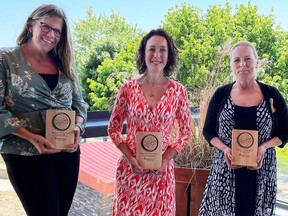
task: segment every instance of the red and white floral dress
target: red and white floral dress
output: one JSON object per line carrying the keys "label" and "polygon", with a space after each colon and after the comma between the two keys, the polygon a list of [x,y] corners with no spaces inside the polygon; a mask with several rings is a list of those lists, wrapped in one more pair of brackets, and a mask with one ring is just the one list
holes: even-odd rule
{"label": "red and white floral dress", "polygon": [[[165,93],[152,109],[148,107],[147,102],[137,80],[135,79],[124,83],[120,88],[114,106],[109,123],[108,130],[109,135],[116,146],[125,141],[135,156],[136,152],[136,133],[139,131],[162,132],[162,154],[169,146],[173,148],[179,153],[186,143],[191,133],[190,122],[191,116],[185,87],[176,81],[171,80]],[[116,187],[114,195],[113,215],[122,216],[132,215],[171,216],[175,215],[175,190],[174,163],[171,159],[165,171],[162,175],[148,174],[137,174],[133,173],[129,163],[123,155],[122,155],[118,162],[116,176]],[[171,131],[175,120],[177,120],[179,128],[176,138],[172,141],[170,138]],[[126,138],[123,137],[121,133],[124,121],[127,122]]]}

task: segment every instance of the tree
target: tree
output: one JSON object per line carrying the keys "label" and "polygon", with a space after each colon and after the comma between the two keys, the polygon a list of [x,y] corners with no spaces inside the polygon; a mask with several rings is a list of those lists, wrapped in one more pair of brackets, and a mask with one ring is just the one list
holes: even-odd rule
{"label": "tree", "polygon": [[113,59],[107,58],[103,61],[101,65],[97,69],[98,75],[96,79],[92,79],[88,78],[87,81],[89,84],[90,91],[89,96],[93,103],[91,109],[94,110],[106,110],[111,109],[116,95],[120,86],[124,81],[129,80],[133,76],[133,72],[135,69],[135,55],[137,47],[139,42],[133,42],[126,44],[125,48],[121,50],[117,57]]}
{"label": "tree", "polygon": [[[127,48],[127,44],[133,42],[142,32],[135,27],[127,24],[124,18],[113,12],[113,10],[109,16],[102,15],[96,16],[93,12],[92,8],[88,7],[86,18],[79,20],[75,22],[75,28],[73,33],[75,53],[76,65],[84,99],[89,104],[90,108],[97,109],[101,109],[108,106],[105,105],[108,96],[112,95],[106,92],[94,94],[92,92],[99,92],[107,87],[106,79],[112,71],[103,70],[99,71],[98,69],[102,63],[106,64],[116,58],[122,50]],[[94,89],[103,86],[99,91]],[[131,72],[130,66],[128,71]],[[124,64],[122,68],[125,68]]]}
{"label": "tree", "polygon": [[[259,73],[258,79],[277,87],[288,103],[287,75],[288,57],[288,33],[284,31],[276,24],[272,9],[270,15],[260,15],[257,7],[250,3],[237,5],[233,8],[228,2],[224,5],[210,5],[206,11],[202,11],[196,6],[187,3],[183,3],[170,8],[164,16],[161,26],[172,35],[178,47],[181,67],[175,78],[188,88],[189,98],[192,105],[199,105],[200,91],[206,87],[206,82],[213,76],[218,86],[232,80],[228,55],[231,45],[240,40],[248,40],[255,45],[260,59],[267,63],[265,68]],[[92,110],[109,109],[120,85],[127,79],[131,78],[135,69],[135,53],[143,32],[135,27],[128,25],[124,19],[113,12],[108,17],[101,15],[97,17],[89,7],[87,18],[76,22],[74,34],[75,40],[76,65],[78,70],[84,97]],[[217,77],[212,74],[217,70]]]}
{"label": "tree", "polygon": [[[242,4],[235,7],[235,12],[233,15],[231,5],[227,2],[225,6],[217,5],[210,5],[206,12],[204,12],[195,6],[186,3],[170,8],[164,17],[163,26],[173,37],[180,51],[181,68],[176,78],[189,89],[191,94],[190,99],[192,103],[198,103],[197,98],[195,100],[195,94],[200,96],[199,92],[205,87],[205,82],[209,77],[212,71],[217,67],[218,74],[217,78],[220,86],[225,81],[231,81],[229,61],[228,56],[224,57],[219,66],[217,63],[219,46],[223,45],[230,37],[233,43],[242,40],[248,40],[255,45],[260,59],[268,59],[269,63],[265,69],[265,73],[260,74],[259,79],[264,79],[268,77],[272,80],[275,75],[282,77],[287,77],[287,52],[288,48],[287,43],[287,34],[283,33],[279,26],[275,24],[275,19],[272,13],[268,15],[262,15],[258,14],[258,7],[253,5],[249,2],[246,6]],[[279,90],[285,90],[284,88]]]}

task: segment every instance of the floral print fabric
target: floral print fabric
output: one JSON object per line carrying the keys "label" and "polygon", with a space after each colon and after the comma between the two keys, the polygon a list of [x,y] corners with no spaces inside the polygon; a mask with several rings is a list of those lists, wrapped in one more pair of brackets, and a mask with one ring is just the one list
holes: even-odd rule
{"label": "floral print fabric", "polygon": [[51,91],[43,78],[31,68],[21,50],[20,46],[11,48],[0,49],[0,134],[0,152],[5,153],[27,155],[35,155],[39,153],[30,142],[19,137],[13,135],[10,133],[21,127],[24,127],[30,131],[37,134],[44,135],[45,131],[45,109],[60,109],[75,110],[76,114],[86,119],[86,112],[87,106],[82,97],[79,83],[77,83],[78,91],[75,93],[73,84],[69,77],[60,71],[59,73],[57,86]]}

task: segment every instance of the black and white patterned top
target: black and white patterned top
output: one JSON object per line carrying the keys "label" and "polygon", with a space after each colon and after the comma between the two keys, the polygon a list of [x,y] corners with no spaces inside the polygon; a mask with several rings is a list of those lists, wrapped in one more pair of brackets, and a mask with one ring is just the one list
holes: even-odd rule
{"label": "black and white patterned top", "polygon": [[[225,161],[223,152],[217,148],[215,152],[212,165],[203,196],[203,198],[199,212],[199,216],[213,215],[238,216],[236,215],[254,216],[273,215],[276,199],[276,175],[277,173],[275,148],[270,148],[266,150],[263,165],[259,171],[246,169],[248,168],[232,169],[228,168]],[[258,143],[262,143],[271,138],[272,124],[272,119],[269,110],[269,105],[264,99],[258,106],[252,107],[240,107],[235,105],[229,96],[219,116],[219,125],[218,136],[227,146],[231,147],[232,133],[232,129],[251,129],[258,130]]]}

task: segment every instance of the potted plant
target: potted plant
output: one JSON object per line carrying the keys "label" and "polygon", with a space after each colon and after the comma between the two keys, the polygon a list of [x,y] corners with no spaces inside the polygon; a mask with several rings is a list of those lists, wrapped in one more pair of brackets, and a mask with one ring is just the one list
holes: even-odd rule
{"label": "potted plant", "polygon": [[[181,153],[174,157],[175,164],[176,198],[176,216],[191,215],[198,215],[198,211],[201,203],[204,190],[211,166],[215,148],[210,147],[203,135],[203,128],[205,120],[209,102],[213,94],[217,87],[217,73],[225,56],[229,53],[232,41],[230,39],[221,47],[220,47],[216,65],[213,71],[209,75],[205,83],[206,88],[199,91],[193,90],[193,96],[196,96],[199,102],[199,106],[192,108],[192,117],[195,114],[197,118],[192,118],[191,126],[191,136]],[[175,125],[175,132],[177,129],[177,122]]]}
{"label": "potted plant", "polygon": [[202,134],[205,119],[209,100],[213,92],[213,88],[208,89],[202,91],[201,94],[201,98],[202,98],[200,106],[192,109],[192,116],[194,111],[198,117],[197,119],[191,119],[191,131],[192,135],[184,148],[179,154],[174,157],[175,166],[176,196],[176,216],[191,215],[198,215],[198,211],[201,202],[204,189],[207,179],[212,161],[212,157],[214,152],[214,148],[210,147],[208,143]]}

